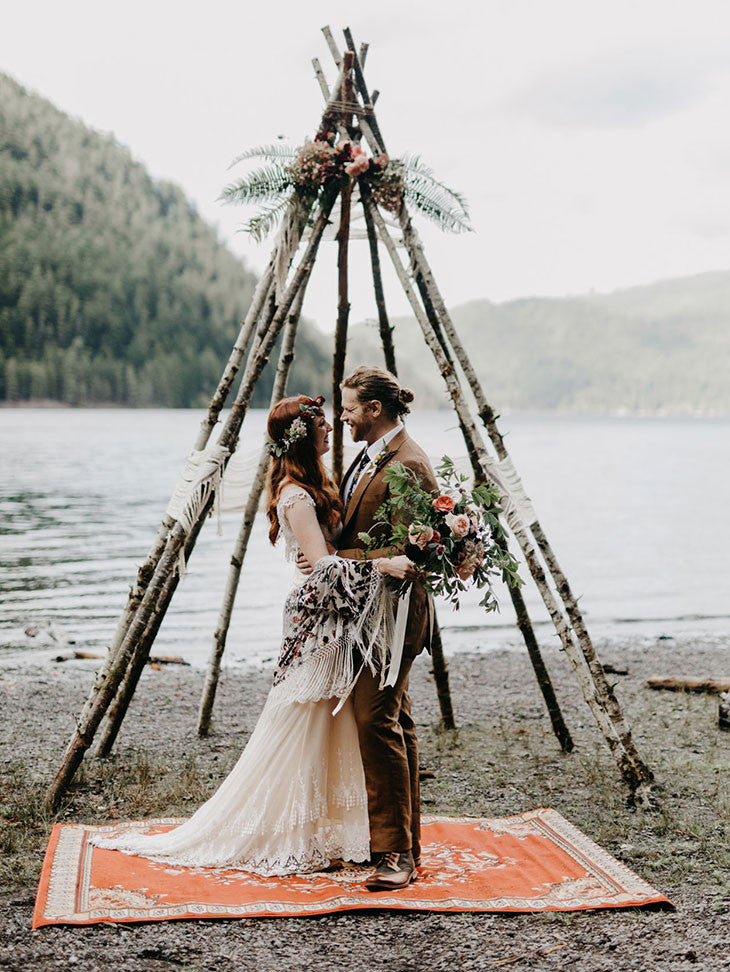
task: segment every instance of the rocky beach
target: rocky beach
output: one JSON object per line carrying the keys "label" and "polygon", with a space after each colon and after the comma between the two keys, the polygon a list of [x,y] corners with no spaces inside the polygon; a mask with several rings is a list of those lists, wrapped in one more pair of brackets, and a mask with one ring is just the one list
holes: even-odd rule
{"label": "rocky beach", "polygon": [[[92,662],[5,667],[0,674],[0,766],[2,773],[0,922],[3,929],[0,967],[9,969],[146,970],[341,970],[536,970],[579,969],[589,972],[729,970],[728,927],[730,907],[730,734],[717,729],[717,697],[647,690],[646,678],[658,675],[728,675],[726,639],[707,635],[694,638],[647,638],[598,644],[641,751],[656,775],[658,808],[652,811],[631,809],[614,763],[560,651],[547,647],[544,652],[577,749],[568,757],[560,753],[525,654],[516,650],[454,656],[448,661],[458,729],[442,731],[428,656],[421,656],[414,667],[412,694],[421,747],[423,813],[496,817],[550,805],[672,900],[676,911],[626,910],[525,915],[370,912],[293,919],[279,918],[31,928],[32,906],[51,821],[41,802],[93,678]],[[228,671],[220,687],[213,734],[201,740],[194,733],[203,672],[195,668],[167,666],[145,672],[112,759],[87,758],[56,820],[96,822],[189,814],[222,780],[244,746],[267,694],[271,671],[264,667]]]}

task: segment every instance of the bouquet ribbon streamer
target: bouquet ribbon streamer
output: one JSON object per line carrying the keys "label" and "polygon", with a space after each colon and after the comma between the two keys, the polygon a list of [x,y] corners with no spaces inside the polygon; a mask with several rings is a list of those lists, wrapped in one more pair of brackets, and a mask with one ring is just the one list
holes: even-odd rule
{"label": "bouquet ribbon streamer", "polygon": [[387,676],[383,687],[394,686],[397,680],[402,659],[404,640],[412,589],[412,585],[409,585],[406,593],[399,599],[389,667]]}

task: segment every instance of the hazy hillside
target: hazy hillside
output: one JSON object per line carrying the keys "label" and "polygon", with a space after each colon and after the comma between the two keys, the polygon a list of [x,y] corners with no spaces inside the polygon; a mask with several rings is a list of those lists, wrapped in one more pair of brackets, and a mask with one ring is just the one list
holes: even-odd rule
{"label": "hazy hillside", "polygon": [[[453,319],[491,400],[497,409],[550,410],[577,412],[637,412],[683,414],[730,414],[730,272],[713,272],[619,291],[609,294],[559,298],[531,298],[496,305],[481,299],[453,309]],[[397,320],[396,341],[401,376],[431,405],[444,401],[440,380],[414,319]],[[375,326],[367,324],[354,328],[349,350],[351,362],[361,359],[382,360]]]}
{"label": "hazy hillside", "polygon": [[[256,280],[217,237],[176,185],[154,180],[113,137],[87,128],[4,75],[0,77],[0,399],[53,399],[79,404],[110,402],[134,405],[191,405],[206,401],[216,384]],[[321,364],[316,346],[305,337],[297,356],[300,373]],[[260,400],[268,398],[262,386]]]}
{"label": "hazy hillside", "polygon": [[[108,402],[130,405],[198,405],[208,401],[252,294],[254,278],[201,218],[178,186],[154,180],[113,137],[89,129],[0,73],[0,400],[53,399],[81,405]],[[556,299],[530,298],[497,305],[483,299],[454,308],[454,320],[495,408],[605,413],[730,414],[730,272],[716,272],[614,292]],[[422,405],[447,405],[442,383],[414,320],[397,320],[396,341],[401,378],[417,391]],[[302,323],[290,390],[329,389],[332,338]],[[347,366],[383,359],[374,324],[352,326]],[[260,405],[267,403],[271,377],[269,368],[254,400]]]}

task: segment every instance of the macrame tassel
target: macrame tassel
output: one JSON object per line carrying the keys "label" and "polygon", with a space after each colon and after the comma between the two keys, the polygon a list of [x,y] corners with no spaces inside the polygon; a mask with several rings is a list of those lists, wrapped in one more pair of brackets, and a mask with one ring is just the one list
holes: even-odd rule
{"label": "macrame tassel", "polygon": [[[223,468],[230,453],[228,448],[213,444],[205,450],[191,452],[187,458],[165,514],[178,521],[187,536],[211,494],[214,492],[219,533],[221,531],[220,508],[220,497]],[[181,575],[187,571],[184,556],[184,547],[181,547],[178,563],[178,568]]]}
{"label": "macrame tassel", "polygon": [[537,521],[537,515],[528,496],[525,491],[522,481],[508,456],[498,461],[484,455],[481,459],[482,464],[489,477],[501,491],[502,495],[501,503],[505,516],[510,524],[520,521],[529,525]]}

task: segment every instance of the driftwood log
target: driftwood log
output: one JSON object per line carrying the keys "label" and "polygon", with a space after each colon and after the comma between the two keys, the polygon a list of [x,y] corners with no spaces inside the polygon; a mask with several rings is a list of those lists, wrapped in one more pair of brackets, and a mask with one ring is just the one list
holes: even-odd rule
{"label": "driftwood log", "polygon": [[675,676],[668,677],[654,677],[647,680],[647,687],[651,689],[681,692],[721,694],[730,692],[730,677],[706,678]]}
{"label": "driftwood log", "polygon": [[647,687],[654,690],[663,690],[675,692],[703,693],[720,695],[718,706],[718,728],[725,730],[730,730],[730,677],[703,678],[674,676],[667,677],[656,677],[648,679],[646,683]]}

